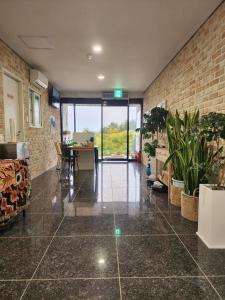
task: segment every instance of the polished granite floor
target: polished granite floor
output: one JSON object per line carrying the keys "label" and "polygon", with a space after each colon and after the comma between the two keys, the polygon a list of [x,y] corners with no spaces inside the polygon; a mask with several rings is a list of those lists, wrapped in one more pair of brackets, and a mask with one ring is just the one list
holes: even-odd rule
{"label": "polished granite floor", "polygon": [[32,181],[32,191],[31,204],[25,219],[20,215],[4,229],[0,229],[0,299],[93,299],[114,300],[177,299],[197,300],[204,299],[225,299],[225,250],[208,250],[196,236],[196,224],[185,220],[180,215],[180,210],[167,204],[167,194],[158,194],[147,189],[144,172],[140,165],[135,163],[101,163],[98,168],[98,172],[82,171],[68,178],[52,170]]}

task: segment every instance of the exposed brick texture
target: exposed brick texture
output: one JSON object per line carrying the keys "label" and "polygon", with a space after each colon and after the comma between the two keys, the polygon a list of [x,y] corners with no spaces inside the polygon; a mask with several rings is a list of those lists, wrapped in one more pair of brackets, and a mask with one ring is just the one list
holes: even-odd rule
{"label": "exposed brick texture", "polygon": [[145,92],[144,101],[144,111],[148,110],[164,100],[167,102],[167,107],[173,111],[177,110],[192,110],[199,109],[204,114],[210,111],[221,111],[225,112],[225,28],[225,3],[223,3],[210,18],[197,32],[194,36],[175,58],[171,62],[155,81],[149,87]]}
{"label": "exposed brick texture", "polygon": [[[5,69],[13,74],[22,80],[23,92],[24,111],[25,141],[29,142],[30,156],[30,165],[31,173],[33,178],[41,174],[50,168],[56,165],[57,158],[54,146],[54,142],[60,140],[60,115],[59,110],[48,105],[48,92],[41,89],[34,88],[40,92],[42,97],[42,120],[43,128],[30,128],[26,118],[27,118],[29,109],[28,92],[29,88],[32,87],[29,81],[29,76],[30,66],[25,62],[16,54],[3,42],[0,39],[0,133],[4,135],[4,116],[3,93],[3,69]],[[49,118],[51,115],[55,116],[57,124],[56,129],[51,131],[50,126]]]}
{"label": "exposed brick texture", "polygon": [[[145,93],[144,100],[144,111],[147,111],[166,99],[167,108],[173,112],[177,109],[179,111],[187,110],[192,111],[199,109],[201,114],[206,114],[212,111],[225,112],[225,3],[223,2],[215,12],[196,33],[193,37],[169,64],[159,76],[148,88]],[[146,156],[144,160],[146,163]]]}

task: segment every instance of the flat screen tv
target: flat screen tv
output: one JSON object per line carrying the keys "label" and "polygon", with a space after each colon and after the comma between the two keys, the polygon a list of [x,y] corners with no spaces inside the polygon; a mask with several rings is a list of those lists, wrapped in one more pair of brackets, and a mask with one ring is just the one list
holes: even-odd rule
{"label": "flat screen tv", "polygon": [[60,91],[58,90],[54,87],[50,87],[49,94],[49,104],[54,107],[56,108],[60,108]]}

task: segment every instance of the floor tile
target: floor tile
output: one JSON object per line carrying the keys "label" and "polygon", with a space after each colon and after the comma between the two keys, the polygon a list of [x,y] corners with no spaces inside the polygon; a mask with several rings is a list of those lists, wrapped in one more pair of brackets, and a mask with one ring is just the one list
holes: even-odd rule
{"label": "floor tile", "polygon": [[196,234],[198,226],[197,224],[198,223],[192,222],[182,217],[180,212],[169,212],[171,213],[164,212],[164,215],[169,223],[173,228],[176,232],[178,234]]}
{"label": "floor tile", "polygon": [[210,300],[219,299],[219,298],[208,282],[204,279],[196,278],[188,278],[180,279],[182,278],[164,279],[160,279],[121,279],[122,291],[123,300],[134,300],[138,299],[145,300],[183,300]]}
{"label": "floor tile", "polygon": [[[79,235],[113,235],[114,231],[114,219],[113,215],[100,215],[94,216],[95,215],[91,216],[68,217],[64,218],[64,219],[57,233],[57,235],[61,236],[64,235],[70,236]],[[88,212],[90,210],[86,209],[87,213],[93,213],[93,211]],[[95,213],[99,214],[98,212]]]}
{"label": "floor tile", "polygon": [[161,193],[153,191],[150,191],[150,202],[153,204],[157,205],[160,210],[164,212],[179,212],[180,214],[180,208],[175,206],[168,202],[168,194],[166,193]]}
{"label": "floor tile", "polygon": [[130,277],[135,276],[139,277],[148,276],[171,276],[178,275],[176,276],[191,275],[199,275],[199,271],[192,259],[179,241],[176,236],[153,236],[145,237],[136,236],[134,237],[122,237],[118,238],[118,244],[120,268],[120,273],[122,277]]}
{"label": "floor tile", "polygon": [[98,192],[93,191],[90,189],[88,189],[82,188],[78,193],[76,196],[77,199],[82,198],[90,198],[97,199],[98,197]]}
{"label": "floor tile", "polygon": [[116,255],[115,238],[111,237],[85,237],[63,238],[56,237],[53,241],[45,257],[36,274],[36,278],[69,278],[73,277],[78,278],[92,278],[113,277],[118,276]]}
{"label": "floor tile", "polygon": [[112,215],[113,213],[113,206],[111,202],[99,202],[91,201],[87,198],[88,199],[76,199],[73,201],[67,204],[67,206],[64,205],[64,215],[69,217],[76,216],[94,216],[108,214]]}
{"label": "floor tile", "polygon": [[[19,299],[27,281],[32,275],[51,240],[43,236],[54,234],[64,216],[64,221],[61,225],[35,275],[23,299],[112,299],[119,300],[118,269],[117,261],[116,242],[114,235],[114,219],[116,223],[116,228],[120,228],[120,232],[117,236],[118,255],[121,279],[123,300],[168,299],[197,299],[217,299],[217,295],[208,282],[202,277],[194,277],[202,274],[188,252],[171,229],[168,222],[179,235],[203,270],[209,275],[219,275],[208,277],[225,300],[225,276],[221,277],[225,272],[224,260],[225,250],[209,250],[204,245],[195,235],[197,225],[182,218],[180,214],[180,209],[168,203],[167,195],[151,191],[146,185],[144,167],[135,163],[124,164],[116,163],[100,163],[98,167],[98,173],[91,171],[79,171],[67,178],[64,173],[60,174],[54,170],[50,170],[32,181],[31,205],[24,220],[21,215],[10,224],[5,232],[0,231],[0,248],[3,254],[0,259],[0,299]],[[24,279],[21,281],[3,282],[2,279]],[[162,216],[162,212],[168,221]]]}
{"label": "floor tile", "polygon": [[154,204],[153,206],[150,202],[143,200],[145,201],[136,202],[130,203],[132,202],[113,202],[112,204],[114,209],[114,213],[117,215],[123,214],[130,215],[137,215],[146,213],[150,213],[157,212],[158,210],[158,209]]}
{"label": "floor tile", "polygon": [[196,236],[185,236],[180,235],[181,239],[184,243],[199,265],[207,275],[225,275],[225,249],[208,249],[200,239]]}
{"label": "floor tile", "polygon": [[26,286],[27,282],[25,281],[8,281],[6,282],[0,281],[0,299],[3,300],[19,300]]}
{"label": "floor tile", "polygon": [[223,300],[224,298],[225,300],[225,277],[209,277],[209,279],[212,283],[213,285],[219,293]]}
{"label": "floor tile", "polygon": [[129,197],[128,192],[126,186],[126,184],[123,188],[119,188],[113,187],[113,192],[112,197],[113,195],[113,201],[118,202],[129,202]]}
{"label": "floor tile", "polygon": [[173,234],[172,230],[161,214],[157,213],[147,213],[149,214],[145,214],[125,215],[127,214],[121,215],[116,215],[115,219],[116,227],[116,228],[120,228],[122,236],[123,235],[128,235],[149,234]]}
{"label": "floor tile", "polygon": [[17,237],[24,236],[53,236],[59,225],[62,219],[62,216],[55,214],[25,214],[27,215],[24,219],[22,215],[19,215],[17,219],[8,226],[6,226],[5,230],[1,230],[0,232],[1,236],[13,236]]}
{"label": "floor tile", "polygon": [[111,202],[113,201],[112,190],[111,188],[105,189],[107,188],[104,188],[99,192],[98,199],[101,199],[101,201],[106,202]]}
{"label": "floor tile", "polygon": [[40,260],[43,255],[46,248],[50,241],[50,238],[32,238],[0,238],[0,242],[1,256],[0,260],[1,264],[0,271],[0,279],[29,279],[32,275]]}
{"label": "floor tile", "polygon": [[53,192],[52,194],[48,195],[47,194],[43,195],[44,196],[40,198],[35,200],[36,201],[32,202],[28,210],[28,214],[29,212],[34,213],[61,213],[63,210],[63,203],[64,197],[66,197],[68,193],[69,192],[65,193],[67,194],[59,192],[55,193]]}
{"label": "floor tile", "polygon": [[60,300],[64,299],[83,300],[93,299],[116,300],[120,299],[118,279],[108,279],[104,280],[100,280],[67,280],[45,281],[32,281],[25,295],[24,299],[34,300],[38,299],[47,300],[51,299]]}

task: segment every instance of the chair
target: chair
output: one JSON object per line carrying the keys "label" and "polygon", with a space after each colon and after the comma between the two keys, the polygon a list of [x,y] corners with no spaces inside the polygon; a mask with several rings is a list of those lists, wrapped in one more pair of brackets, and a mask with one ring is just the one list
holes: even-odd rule
{"label": "chair", "polygon": [[70,153],[74,150],[72,150],[66,145],[62,145],[61,143],[57,142],[55,142],[55,147],[57,154],[58,158],[57,165],[57,170],[61,170],[64,163],[64,162],[68,162],[69,168],[69,172],[73,166],[74,168],[76,163],[78,171],[79,171],[78,154],[78,153],[74,151],[76,153]]}
{"label": "chair", "polygon": [[61,169],[62,165],[63,156],[62,155],[61,144],[58,142],[56,142],[54,143],[57,155],[58,161],[57,159],[57,164],[56,169],[59,170]]}
{"label": "chair", "polygon": [[69,170],[71,170],[73,168],[75,172],[75,163],[77,166],[77,168],[79,172],[78,156],[78,155],[77,151],[75,151],[69,147],[67,146],[69,145],[62,145],[62,146],[61,150],[62,148],[63,157],[65,157],[69,164]]}
{"label": "chair", "polygon": [[[55,142],[55,147],[57,154],[58,158],[57,165],[57,170],[61,170],[64,163],[64,162],[68,162],[70,164],[70,158],[68,153],[67,155],[63,149],[62,144],[58,142]],[[70,167],[70,165],[68,166]]]}

